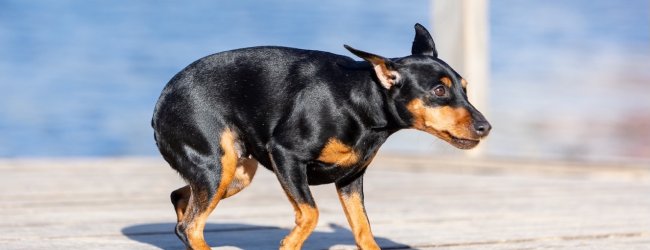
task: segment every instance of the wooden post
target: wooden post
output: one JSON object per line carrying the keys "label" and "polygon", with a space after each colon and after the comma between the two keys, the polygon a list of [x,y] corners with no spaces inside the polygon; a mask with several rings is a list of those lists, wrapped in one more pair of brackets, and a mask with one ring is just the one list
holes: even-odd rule
{"label": "wooden post", "polygon": [[[468,96],[471,103],[485,115],[487,116],[489,69],[489,46],[488,41],[489,31],[488,8],[488,0],[432,0],[432,9],[433,35],[440,58],[445,61],[462,75],[468,82]],[[468,152],[469,156],[479,156],[483,154],[485,142],[482,145]]]}

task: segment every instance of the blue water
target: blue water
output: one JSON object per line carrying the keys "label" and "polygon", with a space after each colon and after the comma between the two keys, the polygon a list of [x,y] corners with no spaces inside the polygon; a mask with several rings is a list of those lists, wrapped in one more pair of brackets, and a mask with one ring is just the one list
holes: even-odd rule
{"label": "blue water", "polygon": [[[197,58],[219,51],[257,45],[281,45],[349,54],[341,47],[343,43],[391,57],[407,55],[410,51],[413,23],[420,22],[430,27],[430,2],[424,0],[367,2],[340,0],[322,2],[300,1],[191,1],[180,4],[170,1],[0,1],[0,153],[0,157],[156,155],[149,123],[153,107],[162,87],[174,74]],[[650,3],[644,0],[540,1],[501,0],[491,1],[490,12],[491,86],[489,115],[496,128],[485,151],[490,155],[512,157],[598,158],[604,156],[650,159],[649,135],[625,120],[632,119],[650,125],[649,81],[650,41]],[[385,146],[387,150],[432,153],[450,153],[447,146],[414,132],[399,133]],[[628,133],[617,134],[621,129]]]}

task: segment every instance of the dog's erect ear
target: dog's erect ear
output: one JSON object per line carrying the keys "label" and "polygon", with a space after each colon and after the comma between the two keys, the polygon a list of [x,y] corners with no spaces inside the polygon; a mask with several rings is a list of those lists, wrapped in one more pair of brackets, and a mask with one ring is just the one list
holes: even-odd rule
{"label": "dog's erect ear", "polygon": [[347,45],[343,46],[352,53],[361,58],[371,63],[376,74],[376,75],[383,87],[389,89],[396,84],[399,79],[399,73],[395,70],[395,66],[393,62],[383,57],[373,54],[355,49]]}
{"label": "dog's erect ear", "polygon": [[415,27],[415,36],[412,47],[412,55],[425,55],[432,56],[435,58],[439,57],[435,48],[435,44],[430,34],[425,27],[418,23],[416,23],[414,29]]}

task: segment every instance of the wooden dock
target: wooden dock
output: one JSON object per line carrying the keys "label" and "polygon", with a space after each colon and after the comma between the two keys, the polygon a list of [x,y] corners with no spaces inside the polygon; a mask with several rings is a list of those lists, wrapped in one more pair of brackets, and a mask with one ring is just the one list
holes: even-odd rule
{"label": "wooden dock", "polygon": [[[650,249],[650,166],[579,164],[547,162],[442,159],[419,157],[389,156],[379,154],[365,178],[367,210],[378,242],[385,249]],[[184,184],[161,159],[112,159],[0,160],[0,249],[184,249],[173,233],[175,216],[168,198],[170,191]],[[252,185],[241,193],[220,203],[210,219],[206,229],[206,240],[216,249],[277,249],[278,243],[293,225],[293,211],[274,176],[261,168]],[[306,243],[303,249],[354,249],[354,242],[333,185],[312,187],[321,213],[319,225]]]}

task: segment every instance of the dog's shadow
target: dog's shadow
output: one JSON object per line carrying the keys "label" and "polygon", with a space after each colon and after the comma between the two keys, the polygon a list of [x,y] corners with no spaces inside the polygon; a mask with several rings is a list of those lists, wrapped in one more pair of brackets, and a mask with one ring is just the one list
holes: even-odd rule
{"label": "dog's shadow", "polygon": [[[204,233],[205,238],[209,245],[216,247],[233,247],[241,249],[276,249],[279,245],[280,240],[289,233],[288,229],[270,226],[266,226],[245,224],[221,224],[207,223]],[[175,224],[171,223],[154,223],[152,224],[143,224],[130,226],[122,229],[122,234],[133,240],[167,250],[176,249],[184,249],[183,245],[174,233]],[[314,231],[304,245],[302,249],[329,249],[333,247],[336,249],[356,249],[354,240],[352,234],[348,229],[336,224],[328,224],[331,230],[325,231]],[[386,238],[379,237],[375,237],[376,241],[380,245],[382,249],[414,249],[407,245],[399,243]]]}

